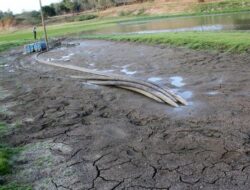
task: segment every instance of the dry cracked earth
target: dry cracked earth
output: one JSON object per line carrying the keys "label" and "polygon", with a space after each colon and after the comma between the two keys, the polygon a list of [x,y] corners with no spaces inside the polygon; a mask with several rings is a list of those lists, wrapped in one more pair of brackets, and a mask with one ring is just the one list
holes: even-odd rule
{"label": "dry cracked earth", "polygon": [[169,190],[202,189],[223,189],[228,190],[239,189],[246,190],[250,189],[250,85],[250,79],[249,54],[235,55],[237,54],[196,51],[179,48],[174,48],[127,43],[90,40],[68,40],[64,41],[62,46],[42,55],[43,58],[64,64],[69,64],[81,66],[107,72],[128,75],[132,77],[153,81],[163,86],[168,86],[188,100],[189,106],[174,108],[164,105],[132,92],[111,87],[104,87],[87,84],[79,79],[70,78],[70,76],[81,76],[87,74],[39,64],[35,62],[32,55],[23,55],[21,47],[1,54],[0,97],[0,120],[9,124],[9,132],[2,138],[2,142],[7,142],[14,146],[23,146],[23,151],[14,158],[14,173],[5,177],[7,182],[14,181],[29,184],[36,190],[76,190],[99,189],[103,190],[126,189],[165,189]]}

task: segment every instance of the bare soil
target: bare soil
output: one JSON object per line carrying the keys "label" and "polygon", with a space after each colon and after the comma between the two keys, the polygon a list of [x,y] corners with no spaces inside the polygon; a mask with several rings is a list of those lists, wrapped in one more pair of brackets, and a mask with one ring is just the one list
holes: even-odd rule
{"label": "bare soil", "polygon": [[[127,13],[135,14],[140,12],[144,9],[144,14],[153,15],[170,14],[174,14],[186,12],[193,12],[193,8],[198,4],[199,4],[198,0],[153,0],[155,1],[151,1],[140,3],[138,3],[109,8],[105,10],[98,12],[99,16],[105,17],[106,16],[119,16],[122,12]],[[206,0],[202,3],[216,2],[223,1],[221,0]]]}
{"label": "bare soil", "polygon": [[1,62],[6,64],[1,70],[0,80],[1,94],[0,106],[9,110],[0,112],[0,120],[10,123],[18,123],[17,127],[11,130],[3,139],[15,146],[23,146],[24,150],[15,160],[14,174],[9,175],[6,180],[32,184],[35,189],[61,190],[70,189],[74,190],[81,189],[198,189],[250,189],[250,116],[250,79],[249,54],[231,54],[189,50],[187,49],[93,40],[64,40],[74,45],[55,49],[41,56],[45,59],[49,59],[62,64],[70,64],[118,74],[127,74],[133,77],[146,80],[150,79],[163,86],[168,86],[187,99],[189,105],[176,108],[161,104],[135,93],[121,89],[86,84],[79,79],[73,79],[69,76],[81,76],[86,74],[78,72],[57,68],[36,63],[33,59],[33,55],[22,55],[22,49],[14,49],[0,55]]}

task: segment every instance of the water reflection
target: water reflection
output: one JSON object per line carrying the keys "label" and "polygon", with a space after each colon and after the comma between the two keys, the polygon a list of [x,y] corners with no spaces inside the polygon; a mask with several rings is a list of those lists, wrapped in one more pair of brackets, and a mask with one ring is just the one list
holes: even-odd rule
{"label": "water reflection", "polygon": [[170,77],[171,83],[173,86],[180,87],[184,86],[186,84],[183,82],[183,78],[178,76],[173,76],[175,77]]}
{"label": "water reflection", "polygon": [[160,77],[152,77],[148,78],[148,81],[153,82],[158,82],[162,80],[162,78]]}
{"label": "water reflection", "polygon": [[103,34],[126,33],[154,33],[158,32],[187,31],[205,31],[228,30],[250,30],[250,12],[243,13],[226,14],[214,15],[198,16],[186,17],[170,18],[150,20],[144,21],[134,21],[122,22],[112,27],[100,29],[95,31],[90,32],[93,34]]}

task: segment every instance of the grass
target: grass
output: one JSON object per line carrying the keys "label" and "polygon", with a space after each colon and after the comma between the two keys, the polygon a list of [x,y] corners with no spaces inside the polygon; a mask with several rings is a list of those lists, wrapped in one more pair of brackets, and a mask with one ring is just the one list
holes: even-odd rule
{"label": "grass", "polygon": [[[16,150],[8,147],[7,145],[0,144],[0,175],[4,175],[9,173],[11,170],[11,163],[10,159],[12,156],[12,155],[16,153]],[[0,123],[0,134],[1,136],[6,133],[7,129],[6,125],[4,123]]]}
{"label": "grass", "polygon": [[0,122],[0,139],[2,136],[3,135],[7,132],[7,128],[5,124]]}
{"label": "grass", "polygon": [[11,183],[11,184],[0,186],[0,190],[31,190],[33,189],[29,186],[25,185],[20,185],[15,183]]}
{"label": "grass", "polygon": [[[20,148],[12,148],[7,145],[3,144],[0,144],[0,176],[3,176],[7,174],[11,173],[12,165],[12,163],[11,158],[20,151]],[[0,190],[32,190],[32,188],[30,186],[18,184],[16,183],[8,183],[10,184],[5,184],[0,186]],[[7,130],[7,128],[5,124],[4,123],[0,123],[0,136],[4,134]]]}
{"label": "grass", "polygon": [[184,46],[193,49],[203,49],[221,51],[235,52],[240,52],[240,53],[248,51],[250,48],[250,37],[249,33],[245,32],[181,32],[177,33],[171,33],[149,34],[140,34],[118,35],[104,35],[82,36],[82,38],[95,39],[102,39],[118,41],[124,41],[137,42],[151,44],[171,45],[176,46]]}
{"label": "grass", "polygon": [[[104,27],[108,27],[113,25],[121,19],[113,19],[107,18],[109,19],[101,20],[99,19],[89,20],[82,22],[80,21],[76,22],[59,24],[51,25],[47,27],[48,35],[51,37],[56,37],[79,33],[81,32],[85,32],[100,29]],[[5,51],[13,47],[23,45],[30,42],[34,41],[33,38],[32,29],[28,28],[30,29],[24,29],[12,32],[2,32],[0,36],[0,52]],[[38,33],[38,38],[43,38],[43,34],[42,29],[40,26],[37,31]]]}
{"label": "grass", "polygon": [[[181,17],[228,12],[245,11],[250,11],[250,0],[225,0],[225,1],[213,3],[201,3],[193,8],[193,12],[174,15],[158,15],[156,16],[144,15],[144,9],[139,10],[138,15],[136,16],[125,13],[122,17],[104,18],[97,18],[89,20],[85,20],[85,15],[82,21],[49,25],[47,29],[49,37],[56,37],[75,34],[85,33],[89,33],[92,31],[113,26],[118,23],[127,22],[137,22],[141,21],[165,18]],[[212,45],[215,45],[215,49],[219,50],[223,49],[228,50],[245,51],[247,42],[243,42],[245,38],[249,39],[246,34],[242,33],[220,33],[219,35],[223,39],[217,39],[215,38],[217,34],[207,33],[187,33],[185,34],[181,33],[179,34],[170,34],[166,35],[162,34],[156,35],[152,35],[152,37],[143,35],[139,36],[129,36],[129,40],[149,42],[155,44],[159,41],[158,43],[178,45],[178,46],[183,45],[196,49],[207,49],[205,48],[213,49]],[[32,28],[22,29],[12,32],[9,31],[1,32],[0,39],[0,52],[4,51],[16,46],[24,45],[33,41]],[[38,27],[38,38],[43,38],[42,28]],[[127,36],[121,36],[120,36],[124,41]],[[240,40],[238,43],[236,39],[229,39],[233,37]],[[119,40],[117,35],[113,39]],[[191,37],[196,39],[187,39],[190,37]],[[206,37],[210,37],[207,40]],[[239,37],[236,35],[239,34]]]}
{"label": "grass", "polygon": [[11,165],[9,161],[12,154],[12,153],[11,149],[1,146],[0,149],[0,175],[4,175],[10,173]]}
{"label": "grass", "polygon": [[8,50],[14,47],[16,47],[24,44],[29,42],[31,40],[14,40],[9,42],[5,41],[0,42],[0,52]]}
{"label": "grass", "polygon": [[196,6],[195,6],[193,11],[199,13],[224,13],[233,12],[246,11],[250,11],[250,0],[224,0],[224,1],[208,3],[201,3]]}

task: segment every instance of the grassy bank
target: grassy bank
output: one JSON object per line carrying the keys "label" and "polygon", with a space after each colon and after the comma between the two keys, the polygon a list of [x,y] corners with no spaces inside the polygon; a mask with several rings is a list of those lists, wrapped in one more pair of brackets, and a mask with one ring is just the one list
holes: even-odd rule
{"label": "grassy bank", "polygon": [[[88,32],[106,27],[109,27],[115,24],[120,21],[126,19],[124,18],[108,18],[104,20],[96,19],[90,21],[66,23],[60,24],[51,25],[47,27],[47,29],[49,37],[56,37],[63,36],[71,34],[76,34],[82,32]],[[12,32],[2,32],[0,36],[0,52],[6,50],[11,49],[9,48],[21,45],[34,41],[33,38],[32,30],[33,29],[29,28],[28,29],[24,29]],[[44,38],[43,34],[42,29],[40,26],[37,31],[38,35],[38,39],[40,38]]]}
{"label": "grassy bank", "polygon": [[110,35],[88,36],[82,36],[83,38],[94,39],[102,39],[118,41],[141,42],[139,43],[156,44],[167,45],[178,46],[182,46],[194,49],[201,49],[221,51],[238,52],[247,52],[250,48],[250,37],[249,33],[245,32],[180,32],[178,33],[171,33],[149,34],[142,34],[120,35]]}
{"label": "grassy bank", "polygon": [[246,11],[250,11],[250,0],[226,0],[222,1],[209,3],[202,3],[195,6],[193,11],[197,13],[212,13],[210,14],[219,13],[224,13],[235,12]]}
{"label": "grassy bank", "polygon": [[[81,33],[89,33],[92,31],[113,26],[118,23],[131,22],[136,22],[157,19],[180,17],[195,16],[209,14],[243,11],[250,11],[250,0],[226,0],[221,2],[205,3],[200,3],[193,7],[191,12],[185,13],[172,14],[158,15],[151,15],[129,16],[98,18],[90,20],[81,21],[49,25],[47,29],[49,37],[56,37],[68,35],[77,35]],[[130,36],[127,40],[142,41],[153,43],[162,43],[176,45],[184,45],[196,49],[213,49],[212,45],[218,50],[222,49],[235,51],[244,51],[246,47],[244,40],[249,37],[243,33],[221,33],[219,34],[222,39],[216,39],[217,33],[215,35],[211,33],[187,33],[185,34],[181,33],[179,34],[168,34],[166,35],[162,34],[152,35],[152,40],[150,35],[139,35]],[[26,29],[21,29],[14,31],[9,31],[1,32],[0,39],[0,52],[7,50],[13,47],[23,45],[33,41],[32,28],[28,28]],[[125,40],[128,36],[115,36],[113,40]],[[42,28],[38,27],[38,38],[43,38]],[[109,38],[113,36],[98,36],[101,38]],[[238,43],[237,39],[241,40]],[[234,39],[229,39],[233,37]]]}
{"label": "grassy bank", "polygon": [[[174,14],[162,15],[152,16],[148,15],[138,16],[128,16],[108,18],[104,18],[100,19],[100,18],[84,21],[80,21],[67,23],[55,24],[47,26],[47,29],[49,37],[56,37],[68,35],[77,34],[85,32],[88,33],[92,31],[113,26],[118,23],[131,22],[136,22],[157,19],[163,19],[179,17],[196,16],[201,15],[218,13],[234,11],[239,10],[243,10],[239,8],[226,9],[218,8],[217,9],[213,8],[216,3],[208,4],[202,4],[196,11],[188,13]],[[0,52],[11,48],[17,46],[25,44],[33,41],[33,36],[31,27],[26,29],[21,29],[14,31],[7,31],[1,32],[0,39]],[[38,27],[38,38],[43,38],[42,27]],[[249,6],[244,9],[246,10],[250,10]]]}

